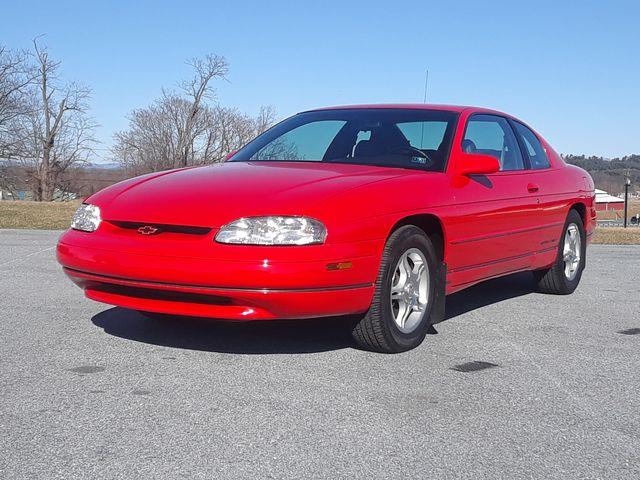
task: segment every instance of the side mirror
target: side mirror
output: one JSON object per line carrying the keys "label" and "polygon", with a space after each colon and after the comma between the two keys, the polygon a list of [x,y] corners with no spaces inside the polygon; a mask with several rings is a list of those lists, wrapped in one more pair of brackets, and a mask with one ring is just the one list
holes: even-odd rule
{"label": "side mirror", "polygon": [[500,169],[500,163],[495,157],[483,154],[479,154],[463,153],[458,159],[458,164],[456,169],[457,173],[464,176],[475,175],[484,175],[498,172]]}

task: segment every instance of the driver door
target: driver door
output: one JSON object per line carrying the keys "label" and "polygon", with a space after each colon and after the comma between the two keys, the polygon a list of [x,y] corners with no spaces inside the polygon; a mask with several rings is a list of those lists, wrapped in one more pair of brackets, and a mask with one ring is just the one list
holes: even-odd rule
{"label": "driver door", "polygon": [[458,178],[453,187],[453,200],[455,212],[448,226],[450,254],[448,260],[449,286],[460,288],[484,279],[529,268],[532,264],[535,247],[531,235],[537,224],[536,220],[539,209],[537,196],[528,190],[528,172],[524,158],[512,129],[507,119],[499,115],[473,114],[468,119],[460,147],[463,152],[490,155],[499,160],[501,167],[498,173]]}

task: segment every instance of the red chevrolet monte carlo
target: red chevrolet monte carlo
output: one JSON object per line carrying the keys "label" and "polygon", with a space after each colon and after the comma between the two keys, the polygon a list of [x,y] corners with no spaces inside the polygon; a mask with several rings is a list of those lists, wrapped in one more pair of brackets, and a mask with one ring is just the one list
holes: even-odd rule
{"label": "red chevrolet monte carlo", "polygon": [[532,271],[542,292],[567,295],[576,289],[585,265],[586,245],[595,226],[594,185],[587,172],[567,164],[534,130],[507,114],[479,108],[419,105],[374,105],[320,109],[300,113],[276,125],[220,164],[153,173],[116,184],[88,198],[75,215],[71,228],[61,236],[56,254],[66,273],[93,300],[149,312],[242,320],[291,319],[356,314],[348,323],[358,345],[382,352],[404,351],[420,344],[430,326],[444,319],[444,296],[490,278],[521,271]]}

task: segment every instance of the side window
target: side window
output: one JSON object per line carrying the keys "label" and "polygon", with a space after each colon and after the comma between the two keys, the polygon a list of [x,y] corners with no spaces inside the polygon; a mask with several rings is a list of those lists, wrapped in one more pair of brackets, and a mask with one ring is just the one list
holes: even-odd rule
{"label": "side window", "polygon": [[501,171],[523,170],[525,168],[522,155],[514,134],[508,122],[505,118],[493,115],[478,114],[470,117],[466,129],[464,138],[462,142],[462,149],[468,153],[476,153],[494,156],[500,163]]}
{"label": "side window", "polygon": [[323,120],[305,124],[293,129],[277,138],[265,146],[252,157],[253,160],[287,160],[322,161],[325,154],[331,143],[339,131],[346,123],[346,121],[340,120]]}
{"label": "side window", "polygon": [[529,128],[518,122],[514,122],[515,128],[523,143],[532,169],[542,169],[550,167],[550,163],[545,151],[538,138]]}

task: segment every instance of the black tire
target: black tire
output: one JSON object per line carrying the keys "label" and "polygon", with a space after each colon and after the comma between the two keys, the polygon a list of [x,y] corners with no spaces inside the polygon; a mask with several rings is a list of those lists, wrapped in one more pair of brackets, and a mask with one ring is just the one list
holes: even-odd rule
{"label": "black tire", "polygon": [[[372,303],[370,308],[364,316],[358,320],[352,330],[352,335],[358,346],[364,349],[385,353],[397,353],[415,348],[422,343],[431,323],[431,312],[433,308],[435,295],[437,257],[432,242],[419,227],[408,225],[399,228],[392,233],[385,246],[382,257]],[[418,249],[425,256],[429,277],[429,282],[427,306],[417,327],[409,333],[405,333],[400,330],[393,319],[390,297],[391,293],[391,285],[395,268],[399,260],[405,252],[413,248]]]}
{"label": "black tire", "polygon": [[[579,284],[585,265],[586,257],[586,235],[582,219],[577,210],[571,209],[567,217],[559,242],[557,257],[553,265],[547,269],[535,271],[534,274],[537,281],[538,291],[544,293],[560,295],[565,295],[573,293]],[[580,237],[580,260],[574,277],[570,280],[565,274],[565,264],[563,255],[565,236],[570,225],[576,225],[578,229]]]}

